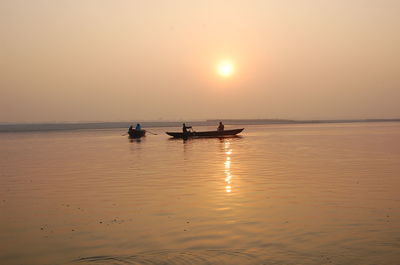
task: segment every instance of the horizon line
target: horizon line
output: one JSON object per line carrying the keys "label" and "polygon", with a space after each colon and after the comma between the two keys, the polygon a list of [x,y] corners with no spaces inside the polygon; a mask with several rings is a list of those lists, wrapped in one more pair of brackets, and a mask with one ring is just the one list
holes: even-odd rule
{"label": "horizon line", "polygon": [[100,120],[88,121],[35,121],[31,122],[27,121],[19,122],[1,122],[0,120],[0,125],[25,125],[56,124],[87,124],[112,123],[147,122],[169,123],[178,122],[200,122],[223,121],[227,121],[231,122],[238,121],[256,121],[260,122],[265,121],[275,121],[298,122],[324,122],[357,121],[400,121],[400,117],[396,118],[361,118],[347,119],[349,118],[341,119],[342,118],[334,119],[300,119],[278,118],[249,118],[241,119],[229,118],[223,119],[225,118],[189,119],[181,119],[159,120],[143,119],[133,120],[104,121]]}
{"label": "horizon line", "polygon": [[117,123],[130,123],[134,122],[139,123],[165,123],[188,122],[212,122],[216,121],[237,122],[265,122],[269,121],[282,122],[341,122],[373,121],[400,121],[400,117],[398,118],[365,118],[343,119],[300,119],[278,118],[246,118],[242,119],[230,118],[223,118],[201,119],[195,119],[157,120],[150,120],[143,119],[133,120],[105,121],[97,120],[99,121],[45,121],[23,122],[0,122],[0,125],[35,125],[58,124],[94,124]]}

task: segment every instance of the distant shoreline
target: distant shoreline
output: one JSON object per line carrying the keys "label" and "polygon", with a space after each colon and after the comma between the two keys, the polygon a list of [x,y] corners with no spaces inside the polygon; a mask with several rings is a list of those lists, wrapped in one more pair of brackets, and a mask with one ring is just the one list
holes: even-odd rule
{"label": "distant shoreline", "polygon": [[[127,128],[133,123],[131,122],[76,122],[74,123],[15,123],[17,124],[9,123],[0,124],[0,133],[15,132],[28,132],[51,131],[82,130],[80,129],[108,129]],[[210,120],[198,121],[184,121],[188,124],[195,126],[216,126],[220,120],[226,125],[257,125],[280,124],[313,124],[336,123],[357,123],[380,122],[400,122],[400,119],[365,119],[343,120],[299,120],[277,119],[208,119]],[[147,128],[164,127],[180,127],[183,121],[139,121],[143,127]]]}

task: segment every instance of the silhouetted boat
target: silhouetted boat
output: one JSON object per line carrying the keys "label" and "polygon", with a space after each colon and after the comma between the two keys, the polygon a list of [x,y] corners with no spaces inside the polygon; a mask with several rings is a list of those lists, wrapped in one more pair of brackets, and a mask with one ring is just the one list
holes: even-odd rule
{"label": "silhouetted boat", "polygon": [[133,131],[128,131],[129,137],[132,138],[140,138],[145,136],[146,132],[146,130],[131,130]]}
{"label": "silhouetted boat", "polygon": [[189,138],[208,137],[222,137],[233,136],[238,134],[244,130],[244,128],[240,128],[242,129],[238,129],[219,131],[208,131],[198,132],[194,131],[185,133],[181,132],[167,132],[165,133],[175,138]]}

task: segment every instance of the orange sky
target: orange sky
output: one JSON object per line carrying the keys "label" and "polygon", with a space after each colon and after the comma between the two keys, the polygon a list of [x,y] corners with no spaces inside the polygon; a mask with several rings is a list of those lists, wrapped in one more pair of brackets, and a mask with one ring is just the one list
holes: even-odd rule
{"label": "orange sky", "polygon": [[[350,119],[355,118],[400,118],[400,0],[328,1],[195,1],[94,1],[62,0],[34,1],[0,0],[0,122],[159,120],[226,118]],[[230,60],[234,66],[234,73],[228,77],[218,75],[216,65],[222,60]]]}

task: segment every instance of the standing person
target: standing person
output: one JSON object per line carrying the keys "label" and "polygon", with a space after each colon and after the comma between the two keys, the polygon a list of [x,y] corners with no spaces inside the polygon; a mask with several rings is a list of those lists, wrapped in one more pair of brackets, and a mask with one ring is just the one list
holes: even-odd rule
{"label": "standing person", "polygon": [[219,131],[224,131],[224,126],[220,120],[219,125],[217,129]]}
{"label": "standing person", "polygon": [[141,129],[141,125],[138,123],[135,128],[136,131],[140,131]]}

